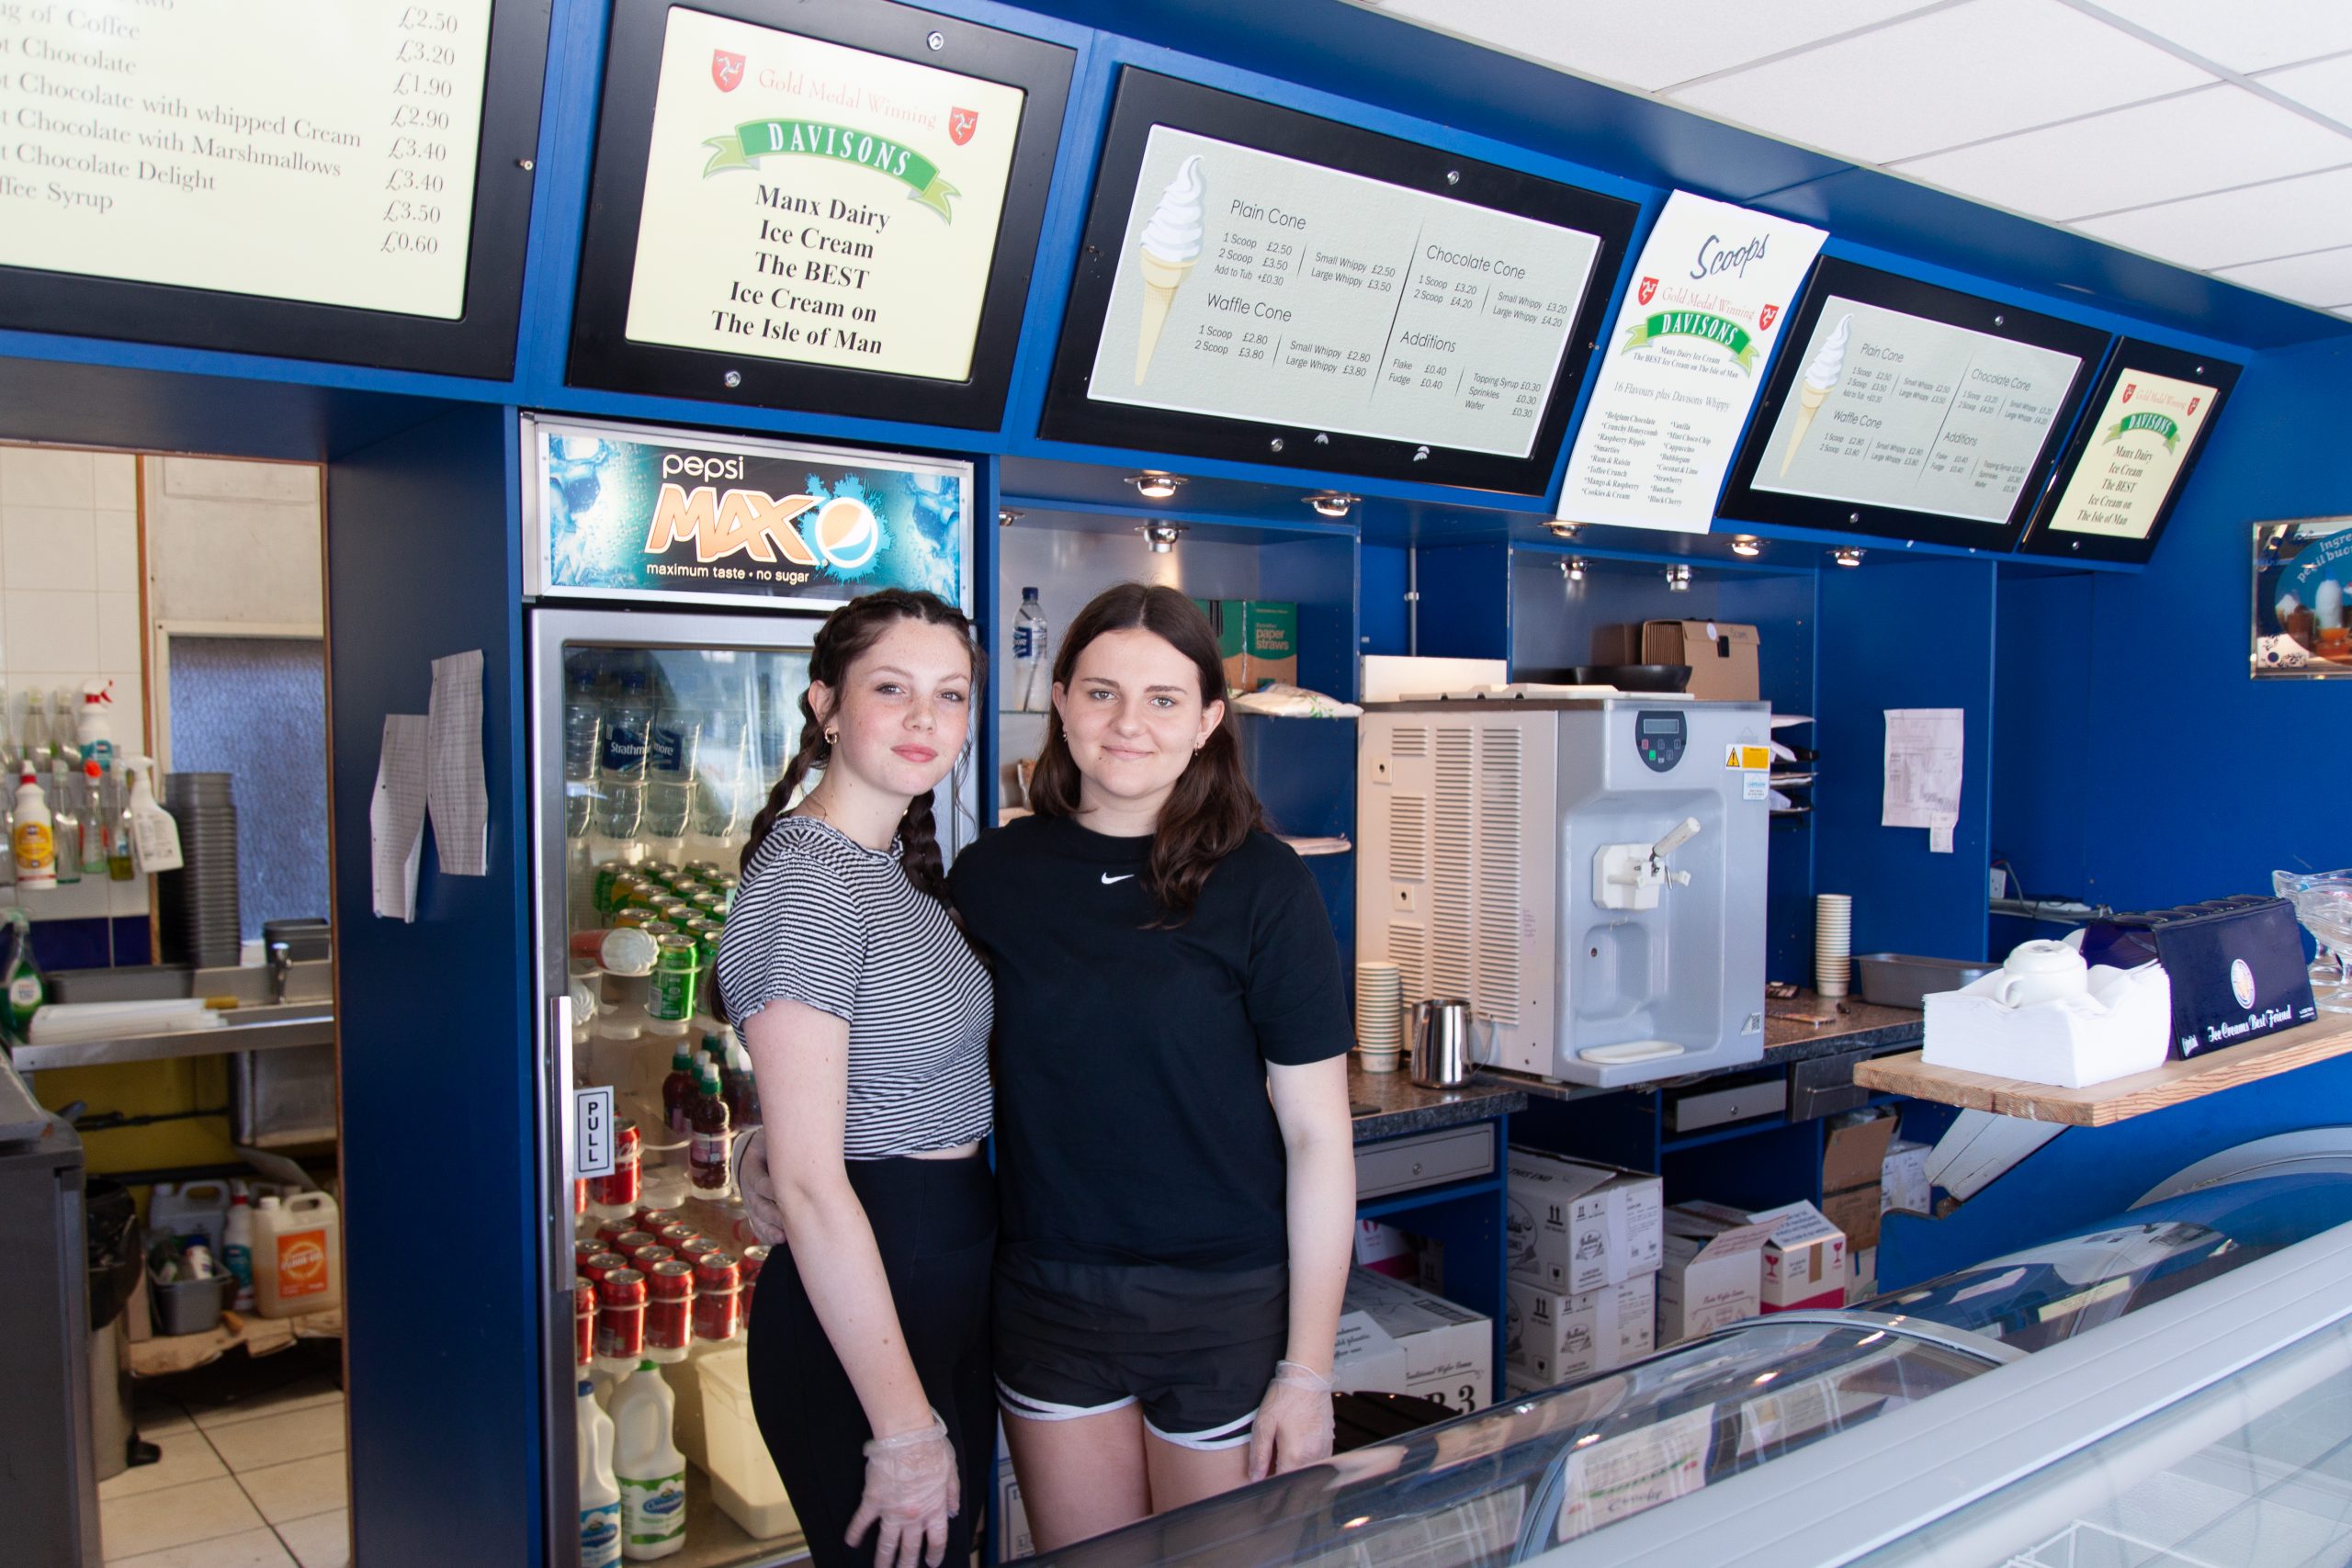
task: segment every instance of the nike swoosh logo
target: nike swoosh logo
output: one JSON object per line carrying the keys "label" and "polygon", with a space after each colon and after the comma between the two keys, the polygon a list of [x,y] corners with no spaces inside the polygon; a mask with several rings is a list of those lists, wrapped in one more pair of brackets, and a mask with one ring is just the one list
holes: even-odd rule
{"label": "nike swoosh logo", "polygon": [[1107,886],[1130,879],[1136,874],[1125,874],[1116,876],[1106,874],[1102,874],[1101,878],[1102,885]]}

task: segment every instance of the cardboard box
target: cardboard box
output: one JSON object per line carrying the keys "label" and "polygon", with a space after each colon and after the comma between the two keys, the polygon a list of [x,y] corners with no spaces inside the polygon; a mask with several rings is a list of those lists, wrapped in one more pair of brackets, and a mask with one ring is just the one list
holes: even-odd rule
{"label": "cardboard box", "polygon": [[1664,1212],[1662,1261],[1657,1283],[1658,1315],[1657,1344],[1662,1347],[1710,1332],[1757,1314],[1762,1283],[1762,1253],[1772,1228],[1768,1224],[1728,1224],[1716,1213],[1694,1213],[1692,1206],[1677,1205]]}
{"label": "cardboard box", "polygon": [[1765,1312],[1842,1306],[1848,1275],[1846,1237],[1812,1203],[1801,1201],[1765,1211],[1744,1213],[1725,1205],[1695,1203],[1685,1206],[1692,1215],[1729,1227],[1747,1224],[1766,1226],[1770,1234],[1761,1250],[1762,1279],[1759,1287],[1758,1310]]}
{"label": "cardboard box", "polygon": [[1829,1222],[1846,1236],[1849,1259],[1866,1248],[1874,1248],[1878,1242],[1883,1194],[1881,1188],[1873,1185],[1825,1195],[1821,1210]]}
{"label": "cardboard box", "polygon": [[1595,660],[1600,663],[1687,664],[1693,670],[1689,693],[1707,700],[1752,701],[1760,699],[1759,639],[1756,626],[1701,620],[1651,620],[1635,628],[1630,626],[1604,626],[1594,637]]}
{"label": "cardboard box", "polygon": [[1533,1380],[1539,1387],[1552,1387],[1586,1375],[1611,1370],[1649,1353],[1655,1346],[1656,1273],[1642,1273],[1615,1285],[1582,1294],[1558,1294],[1516,1280],[1509,1282],[1506,1335],[1506,1368]]}
{"label": "cardboard box", "polygon": [[1509,1276],[1558,1294],[1583,1294],[1659,1269],[1663,1184],[1657,1176],[1565,1159],[1541,1152],[1513,1147],[1508,1152],[1507,1252]]}
{"label": "cardboard box", "polygon": [[1490,1403],[1494,1378],[1492,1320],[1460,1304],[1360,1268],[1351,1271],[1340,1321],[1334,1375],[1338,1388],[1350,1392],[1393,1392],[1431,1399],[1460,1414],[1476,1410]]}
{"label": "cardboard box", "polygon": [[1001,1563],[1035,1555],[1035,1543],[1027,1525],[1020,1487],[1010,1459],[1000,1459],[997,1463],[995,1508],[990,1523],[997,1535],[996,1560]]}
{"label": "cardboard box", "polygon": [[1358,1221],[1353,1260],[1356,1266],[1396,1279],[1415,1280],[1419,1278],[1419,1258],[1411,1237],[1400,1230],[1376,1221],[1362,1220]]}
{"label": "cardboard box", "polygon": [[1297,604],[1292,602],[1196,600],[1216,631],[1229,690],[1239,694],[1252,692],[1268,683],[1297,684]]}
{"label": "cardboard box", "polygon": [[1821,1188],[1826,1194],[1879,1184],[1886,1153],[1893,1141],[1899,1119],[1891,1113],[1849,1124],[1831,1126],[1826,1134]]}
{"label": "cardboard box", "polygon": [[1933,1213],[1932,1186],[1926,1169],[1931,1145],[1898,1139],[1890,1145],[1883,1162],[1880,1192],[1882,1213],[1897,1210],[1925,1214]]}

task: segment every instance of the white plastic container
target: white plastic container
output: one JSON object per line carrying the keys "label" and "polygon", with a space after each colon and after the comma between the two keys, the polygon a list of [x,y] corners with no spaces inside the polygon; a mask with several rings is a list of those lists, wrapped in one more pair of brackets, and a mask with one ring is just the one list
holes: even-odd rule
{"label": "white plastic container", "polygon": [[576,1423],[579,1435],[579,1492],[580,1568],[611,1568],[621,1561],[623,1529],[620,1492],[614,1470],[615,1428],[611,1419],[595,1400],[591,1381],[583,1379],[578,1385]]}
{"label": "white plastic container", "polygon": [[130,773],[130,789],[123,829],[130,841],[135,873],[148,874],[182,868],[184,864],[176,821],[154,799],[149,774],[153,765],[149,759],[135,756],[123,759],[122,766]]}
{"label": "white plastic container", "polygon": [[256,1310],[266,1318],[281,1318],[340,1306],[342,1283],[339,1218],[334,1200],[323,1193],[304,1191],[281,1200],[270,1196],[258,1200],[253,1220],[253,1272]]}
{"label": "white plastic container", "polygon": [[253,1279],[253,1211],[248,1194],[239,1191],[233,1194],[222,1235],[222,1245],[219,1253],[225,1269],[238,1281],[231,1307],[238,1312],[252,1312],[255,1306]]}
{"label": "white plastic container", "polygon": [[703,1400],[704,1441],[714,1501],[748,1534],[763,1540],[796,1533],[800,1527],[753,1415],[748,1382],[748,1351],[740,1348],[703,1359],[698,1365]]}
{"label": "white plastic container", "polygon": [[94,679],[84,685],[80,715],[75,728],[76,762],[98,760],[102,770],[111,767],[116,753],[111,727],[112,696],[110,682]]}
{"label": "white plastic container", "polygon": [[685,1545],[685,1460],[673,1440],[673,1394],[654,1361],[648,1359],[609,1396],[608,1407],[615,1432],[614,1468],[621,1500],[623,1554],[631,1561],[655,1560],[675,1554]]}
{"label": "white plastic container", "polygon": [[56,886],[55,852],[52,816],[31,762],[24,764],[15,799],[12,849],[17,887],[28,890],[46,890]]}
{"label": "white plastic container", "polygon": [[183,1184],[161,1183],[153,1188],[148,1213],[148,1230],[153,1234],[187,1237],[200,1235],[217,1258],[221,1257],[232,1195],[226,1182],[209,1180]]}

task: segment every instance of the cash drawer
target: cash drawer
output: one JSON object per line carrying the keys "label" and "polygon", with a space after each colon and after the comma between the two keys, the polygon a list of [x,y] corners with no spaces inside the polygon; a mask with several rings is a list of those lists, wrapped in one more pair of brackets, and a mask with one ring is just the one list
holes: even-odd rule
{"label": "cash drawer", "polygon": [[1491,1122],[1402,1137],[1360,1147],[1355,1151],[1357,1197],[1362,1200],[1491,1174],[1496,1169],[1495,1134]]}

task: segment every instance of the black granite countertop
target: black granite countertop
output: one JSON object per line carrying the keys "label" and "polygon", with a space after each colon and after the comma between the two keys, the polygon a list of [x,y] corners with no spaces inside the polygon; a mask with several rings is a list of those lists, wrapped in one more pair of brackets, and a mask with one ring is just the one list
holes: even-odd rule
{"label": "black granite countertop", "polygon": [[1481,1074],[1465,1086],[1453,1089],[1430,1089],[1417,1086],[1403,1067],[1386,1074],[1366,1074],[1351,1055],[1349,1066],[1348,1090],[1353,1115],[1353,1138],[1358,1144],[1497,1118],[1525,1108],[1529,1099],[1524,1086]]}

